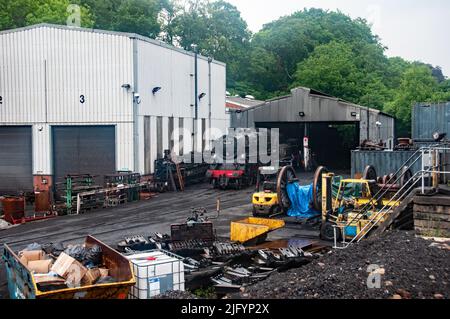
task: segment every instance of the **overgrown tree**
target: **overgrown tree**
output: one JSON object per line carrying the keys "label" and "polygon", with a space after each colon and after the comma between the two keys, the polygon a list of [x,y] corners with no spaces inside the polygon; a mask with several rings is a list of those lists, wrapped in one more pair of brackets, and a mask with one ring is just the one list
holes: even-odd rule
{"label": "overgrown tree", "polygon": [[173,20],[174,38],[174,43],[179,45],[186,50],[192,50],[192,44],[197,45],[198,51],[202,54],[227,63],[227,83],[229,87],[234,87],[241,77],[246,60],[251,33],[248,30],[246,22],[244,21],[236,7],[224,1],[188,0],[181,6],[182,10]]}
{"label": "overgrown tree", "polygon": [[[297,64],[308,58],[311,53],[320,45],[329,43],[333,41],[340,42],[361,42],[369,44],[378,44],[378,38],[372,34],[370,27],[365,20],[359,19],[352,20],[349,16],[339,12],[331,12],[319,9],[305,9],[289,16],[283,17],[273,22],[266,24],[261,31],[256,34],[252,40],[252,52],[257,48],[262,48],[274,56],[276,60],[276,66],[279,72],[272,77],[269,73],[267,78],[249,78],[248,80],[256,86],[263,86],[265,91],[269,92],[273,90],[276,91],[286,92],[295,79],[294,74],[297,68]],[[263,83],[272,83],[270,87],[265,87]],[[277,88],[272,88],[274,84]]]}
{"label": "overgrown tree", "polygon": [[80,0],[82,4],[89,8],[93,13],[95,22],[94,26],[95,28],[115,31],[135,33],[154,38],[158,36],[161,30],[158,20],[158,16],[165,2],[158,0]]}
{"label": "overgrown tree", "polygon": [[[72,13],[69,9],[70,4],[79,4],[77,1],[61,0],[0,0],[0,30],[12,29],[40,23],[66,24],[69,17]],[[81,21],[81,26],[86,27],[92,27],[94,23],[92,14],[88,8],[80,4]]]}
{"label": "overgrown tree", "polygon": [[439,97],[438,83],[431,70],[428,66],[421,64],[412,64],[402,75],[400,84],[395,93],[394,98],[392,101],[386,103],[385,111],[395,116],[398,121],[398,134],[402,136],[409,136],[411,132],[411,116],[412,108],[415,103],[426,102],[436,102]]}

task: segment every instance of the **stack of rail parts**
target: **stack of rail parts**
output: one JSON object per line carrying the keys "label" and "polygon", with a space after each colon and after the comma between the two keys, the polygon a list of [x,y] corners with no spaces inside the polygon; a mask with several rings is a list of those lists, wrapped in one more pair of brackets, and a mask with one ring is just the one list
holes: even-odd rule
{"label": "stack of rail parts", "polygon": [[158,192],[173,191],[173,192],[184,191],[186,186],[202,182],[204,181],[206,172],[208,167],[205,163],[195,163],[196,156],[192,153],[188,154],[191,158],[181,158],[177,161],[174,161],[169,151],[165,151],[163,158],[155,160],[155,170],[152,181],[151,190]]}

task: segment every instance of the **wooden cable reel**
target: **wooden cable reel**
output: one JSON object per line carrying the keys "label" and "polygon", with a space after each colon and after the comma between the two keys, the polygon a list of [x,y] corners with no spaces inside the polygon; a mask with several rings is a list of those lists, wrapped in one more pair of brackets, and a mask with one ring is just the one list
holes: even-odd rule
{"label": "wooden cable reel", "polygon": [[313,187],[313,202],[315,210],[320,212],[322,209],[322,175],[328,173],[328,171],[326,167],[320,166],[316,171],[314,176]]}
{"label": "wooden cable reel", "polygon": [[287,185],[296,179],[296,175],[295,171],[292,166],[286,166],[281,169],[278,175],[277,180],[277,192],[278,202],[283,211],[286,212],[290,208],[291,204],[287,191]]}

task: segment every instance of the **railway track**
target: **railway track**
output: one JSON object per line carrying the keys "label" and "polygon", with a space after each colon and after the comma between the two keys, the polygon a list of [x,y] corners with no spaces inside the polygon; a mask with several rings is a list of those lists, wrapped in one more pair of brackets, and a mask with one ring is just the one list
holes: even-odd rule
{"label": "railway track", "polygon": [[[227,191],[213,190],[207,183],[187,188],[185,192],[161,194],[151,200],[126,204],[122,206],[94,211],[82,215],[70,216],[63,216],[43,221],[26,224],[6,230],[0,232],[0,245],[7,243],[15,250],[23,249],[27,245],[34,242],[43,243],[55,242],[68,243],[81,243],[87,235],[93,235],[108,244],[113,246],[127,235],[138,234],[149,235],[155,232],[166,233],[170,231],[170,224],[184,222],[189,215],[191,208],[205,207],[210,213],[216,210],[217,199],[220,198],[221,206],[221,216],[214,222],[218,237],[228,237],[229,225],[232,220],[251,214],[251,195],[255,189],[251,187],[238,191],[231,190]],[[318,238],[307,232],[302,234],[298,227],[289,224],[283,235],[312,240]],[[7,298],[6,281],[3,262],[0,260],[0,298]],[[249,205],[248,210],[242,207]]]}

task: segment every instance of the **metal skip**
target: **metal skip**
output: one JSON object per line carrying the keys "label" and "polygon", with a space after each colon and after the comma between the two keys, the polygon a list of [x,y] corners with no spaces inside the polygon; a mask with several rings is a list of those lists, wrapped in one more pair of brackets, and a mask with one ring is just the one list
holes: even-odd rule
{"label": "metal skip", "polygon": [[285,222],[283,220],[267,219],[250,217],[245,219],[237,221],[231,223],[231,229],[230,240],[234,242],[247,243],[251,241],[255,241],[259,242],[265,240],[268,233],[281,228],[285,226]]}

